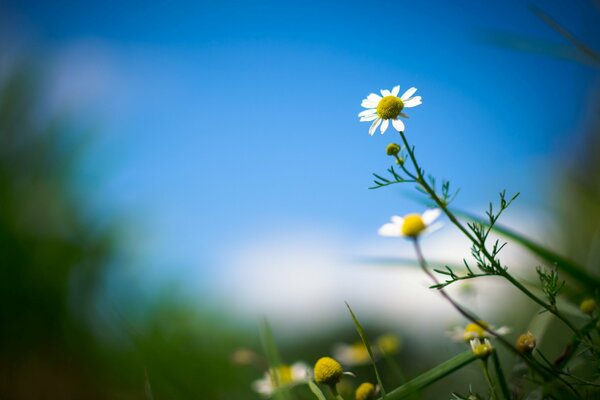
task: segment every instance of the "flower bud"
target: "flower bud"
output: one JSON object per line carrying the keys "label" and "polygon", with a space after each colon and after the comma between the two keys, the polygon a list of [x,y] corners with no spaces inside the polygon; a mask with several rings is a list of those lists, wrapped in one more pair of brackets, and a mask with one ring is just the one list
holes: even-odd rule
{"label": "flower bud", "polygon": [[389,156],[394,156],[398,155],[401,149],[401,146],[395,143],[389,143],[386,149],[386,154]]}
{"label": "flower bud", "polygon": [[580,310],[585,314],[591,315],[597,308],[597,304],[595,300],[592,298],[587,298],[580,303]]}
{"label": "flower bud", "polygon": [[366,383],[363,383],[356,389],[355,394],[355,399],[358,400],[374,400],[376,395],[376,389],[374,385],[368,382],[364,382]]}
{"label": "flower bud", "polygon": [[527,332],[527,333],[520,335],[516,343],[516,347],[518,351],[524,354],[531,354],[536,346],[536,338],[531,332]]}
{"label": "flower bud", "polygon": [[340,380],[343,374],[343,369],[341,365],[334,359],[330,357],[321,357],[316,363],[314,367],[314,373],[315,381],[320,384],[325,384],[331,386],[336,385]]}

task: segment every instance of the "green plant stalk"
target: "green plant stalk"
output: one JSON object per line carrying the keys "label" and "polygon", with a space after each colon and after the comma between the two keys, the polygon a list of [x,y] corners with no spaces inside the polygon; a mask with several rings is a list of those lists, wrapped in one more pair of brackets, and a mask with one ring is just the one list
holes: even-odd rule
{"label": "green plant stalk", "polygon": [[[421,172],[421,169],[412,150],[409,145],[407,140],[403,132],[399,132],[410,158],[417,173],[417,177],[413,175],[402,166],[403,170],[416,180],[421,187],[428,193],[431,198],[444,212],[454,225],[458,227],[472,242],[480,248],[482,252],[491,263],[497,266],[497,262],[489,253],[483,244],[468,231],[460,222],[443,201],[441,201],[433,189],[426,182]],[[507,272],[502,268],[497,268],[501,276],[510,281],[516,288],[520,290],[534,301],[559,318],[564,323],[577,335],[581,335],[577,328],[572,325],[568,320],[554,309],[551,305],[547,304],[536,296],[516,280]]]}
{"label": "green plant stalk", "polygon": [[498,400],[497,394],[496,391],[495,384],[490,374],[487,362],[487,359],[482,359],[482,367],[483,373],[487,383],[488,383],[490,393],[493,400]]}
{"label": "green plant stalk", "polygon": [[311,391],[315,396],[318,400],[326,400],[326,398],[325,396],[316,383],[311,380],[310,379],[307,383]]}
{"label": "green plant stalk", "polygon": [[[494,225],[492,229],[501,235],[516,242],[534,253],[545,261],[552,264],[556,263],[557,267],[571,277],[576,280],[581,284],[591,289],[600,288],[600,278],[587,273],[584,268],[573,261],[566,258],[552,251],[547,249],[527,238],[504,226]],[[452,211],[462,217],[473,221],[479,223],[487,225],[486,221],[470,213],[457,210]]]}
{"label": "green plant stalk", "polygon": [[553,307],[537,297],[523,285],[505,270],[501,270],[500,275],[507,280],[528,297],[535,302],[551,313],[555,316],[571,329],[575,335],[581,338],[582,336],[580,330],[573,325],[569,320],[560,313]]}
{"label": "green plant stalk", "polygon": [[[451,304],[464,316],[484,329],[484,330],[492,335],[501,343],[512,352],[517,355],[529,366],[534,369],[545,379],[547,379],[552,376],[559,380],[564,384],[580,399],[579,393],[566,381],[558,374],[554,371],[543,366],[533,358],[529,358],[524,355],[505,339],[488,327],[480,323],[477,318],[463,309],[450,297],[445,292],[442,288],[438,289]],[[446,204],[442,202],[432,188],[427,184],[423,178],[420,167],[408,142],[404,134],[401,130],[399,133],[407,150],[414,167],[417,172],[417,177],[410,173],[402,163],[401,166],[405,173],[420,184],[453,223],[456,226],[475,244],[479,245],[479,243],[448,209]],[[484,254],[491,262],[495,263],[495,261],[487,251],[485,247],[480,248]],[[425,266],[421,264],[422,269],[438,284],[437,280],[434,275],[429,272]],[[420,251],[416,239],[414,242],[416,247]]]}
{"label": "green plant stalk", "polygon": [[394,400],[405,399],[418,392],[448,375],[460,369],[479,358],[471,351],[467,351],[462,353],[461,353],[411,380],[403,385],[389,392],[387,395],[387,400]]}
{"label": "green plant stalk", "polygon": [[386,394],[376,363],[371,347],[367,339],[366,334],[363,328],[355,314],[348,303],[346,301],[346,305],[350,313],[356,328],[362,341],[368,352],[376,377],[378,383],[384,399],[386,398]]}
{"label": "green plant stalk", "polygon": [[496,350],[494,350],[491,356],[494,367],[501,391],[502,395],[505,400],[510,400],[511,398],[510,393],[501,364],[498,356]]}

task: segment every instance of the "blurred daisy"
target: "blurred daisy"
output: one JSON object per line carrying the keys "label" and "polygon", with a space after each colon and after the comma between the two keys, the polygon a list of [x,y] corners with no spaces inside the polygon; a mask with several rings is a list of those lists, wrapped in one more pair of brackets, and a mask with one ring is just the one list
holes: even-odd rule
{"label": "blurred daisy", "polygon": [[286,386],[290,387],[298,384],[306,382],[311,379],[310,368],[305,362],[297,362],[291,365],[287,365],[283,364],[276,368],[272,368],[266,373],[262,379],[254,381],[251,387],[257,392],[265,396],[270,396],[278,388]]}
{"label": "blurred daisy", "polygon": [[395,129],[401,132],[405,130],[404,124],[398,117],[409,118],[406,114],[401,111],[405,108],[410,108],[422,104],[421,100],[421,96],[412,97],[417,90],[414,86],[405,91],[403,95],[398,97],[400,86],[395,86],[391,91],[383,89],[380,91],[382,96],[374,93],[369,94],[362,102],[361,106],[368,109],[358,113],[361,122],[372,122],[370,129],[368,134],[373,135],[379,126],[382,134],[386,131],[389,125],[390,121]]}
{"label": "blurred daisy", "polygon": [[487,328],[488,328],[500,335],[504,335],[510,333],[510,328],[505,326],[497,327],[490,325],[483,321],[479,321],[479,324],[473,323],[467,324],[464,328],[456,327],[449,333],[452,339],[456,341],[462,341],[469,342],[474,339],[482,340],[491,337],[491,334],[484,329],[480,324]]}
{"label": "blurred daisy", "polygon": [[470,340],[470,345],[473,352],[476,356],[481,357],[487,357],[493,351],[493,347],[489,339],[485,338],[481,340],[477,338]]}
{"label": "blurred daisy", "polygon": [[417,237],[426,231],[431,232],[438,229],[442,224],[433,224],[440,215],[442,210],[438,209],[431,209],[426,211],[422,215],[416,214],[410,214],[403,217],[395,216],[391,218],[391,223],[384,224],[378,231],[379,235],[387,237],[401,237],[401,236],[413,238]]}
{"label": "blurred daisy", "polygon": [[342,365],[349,367],[368,364],[370,363],[370,357],[367,349],[361,340],[356,342],[352,344],[341,343],[336,345],[333,350],[334,358],[338,360]]}
{"label": "blurred daisy", "polygon": [[378,337],[375,342],[377,350],[383,355],[390,356],[395,354],[399,352],[402,344],[401,339],[397,336],[393,334],[385,334]]}

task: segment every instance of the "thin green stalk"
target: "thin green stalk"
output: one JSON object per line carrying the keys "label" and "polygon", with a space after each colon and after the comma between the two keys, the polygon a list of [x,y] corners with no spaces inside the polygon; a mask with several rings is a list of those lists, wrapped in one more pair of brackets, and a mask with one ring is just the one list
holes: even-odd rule
{"label": "thin green stalk", "polygon": [[501,391],[502,395],[505,400],[510,400],[511,396],[500,361],[496,351],[494,350],[491,356],[494,367]]}
{"label": "thin green stalk", "polygon": [[573,325],[569,320],[556,310],[556,308],[546,303],[540,299],[511,275],[508,272],[504,271],[499,275],[506,279],[518,289],[532,300],[554,315],[572,330],[574,334],[578,337],[582,337],[580,330]]}
{"label": "thin green stalk", "polygon": [[[401,168],[412,178],[418,182],[425,191],[429,194],[431,198],[457,228],[463,232],[473,243],[479,247],[486,258],[496,266],[498,262],[491,256],[487,250],[460,222],[448,208],[446,204],[440,199],[432,188],[425,181],[422,171],[406,138],[401,130],[399,133],[406,148],[412,163],[416,171],[417,176],[410,173],[402,163]],[[572,386],[553,370],[545,367],[533,358],[529,358],[520,352],[510,343],[487,326],[480,323],[477,317],[465,310],[452,299],[442,288],[437,288],[440,292],[454,307],[459,313],[480,326],[487,332],[494,336],[498,341],[512,352],[518,356],[529,366],[534,369],[545,379],[547,379],[552,376],[559,380],[569,388],[579,398],[579,393]],[[433,274],[427,270],[424,259],[420,251],[417,240],[414,240],[415,247],[421,267],[434,282],[439,285],[439,283]]]}
{"label": "thin green stalk", "polygon": [[[450,211],[445,203],[440,199],[432,188],[426,182],[420,168],[413,151],[408,142],[403,132],[399,132],[417,174],[416,176],[411,174],[411,177],[416,180],[423,189],[428,193],[430,197],[436,204],[442,210],[455,226],[461,230],[482,252],[487,259],[500,271],[500,275],[511,282],[514,286],[537,303],[553,314],[569,327],[576,335],[581,335],[577,328],[570,323],[564,316],[556,311],[553,307],[537,297],[525,287],[516,280],[502,268],[498,264],[497,260],[488,252],[484,244],[475,238],[458,220],[454,214]],[[408,172],[404,166],[402,166],[406,173]]]}
{"label": "thin green stalk", "polygon": [[495,384],[490,374],[487,362],[487,359],[482,359],[482,364],[483,373],[488,384],[490,393],[493,400],[498,400],[497,394],[496,391]]}

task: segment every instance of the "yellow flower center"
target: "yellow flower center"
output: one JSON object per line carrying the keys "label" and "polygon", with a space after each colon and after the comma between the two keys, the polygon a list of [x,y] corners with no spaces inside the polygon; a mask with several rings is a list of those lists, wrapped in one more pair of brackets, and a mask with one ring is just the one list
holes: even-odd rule
{"label": "yellow flower center", "polygon": [[[463,337],[466,342],[472,339],[477,339],[475,338],[481,339],[487,336],[486,331],[483,327],[475,323],[469,323],[465,328]],[[487,324],[481,321],[478,322],[485,327],[487,327]]]}
{"label": "yellow flower center", "polygon": [[419,214],[410,214],[406,216],[405,215],[401,230],[402,235],[412,237],[417,237],[424,229],[425,231],[426,226],[423,220]]}
{"label": "yellow flower center", "polygon": [[286,385],[293,383],[292,368],[288,365],[281,365],[275,369],[271,373],[271,379],[274,387],[277,383],[281,386]]}
{"label": "yellow flower center", "polygon": [[404,106],[403,102],[399,97],[389,95],[382,98],[379,102],[377,106],[376,111],[379,117],[383,119],[396,119],[402,110]]}
{"label": "yellow flower center", "polygon": [[487,339],[483,342],[479,342],[476,338],[477,342],[478,343],[474,344],[472,342],[472,350],[475,355],[479,357],[487,357],[493,350],[493,348],[491,344]]}
{"label": "yellow flower center", "polygon": [[355,394],[355,399],[358,400],[371,400],[375,398],[376,390],[374,385],[368,382],[364,382],[366,383],[363,383],[356,389]]}
{"label": "yellow flower center", "polygon": [[341,365],[337,361],[330,357],[321,357],[316,363],[314,367],[314,373],[315,381],[320,384],[334,385],[338,383],[341,378],[343,374],[343,370]]}

